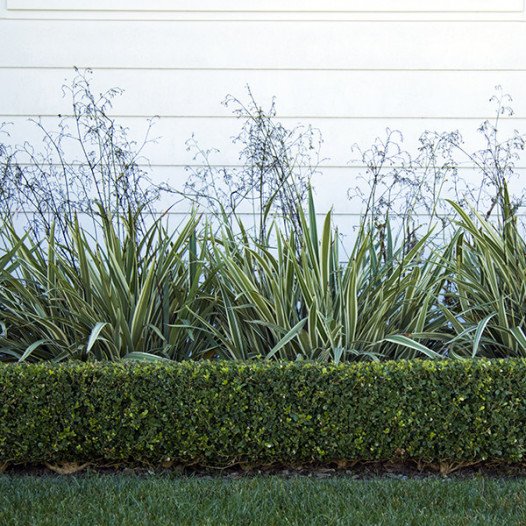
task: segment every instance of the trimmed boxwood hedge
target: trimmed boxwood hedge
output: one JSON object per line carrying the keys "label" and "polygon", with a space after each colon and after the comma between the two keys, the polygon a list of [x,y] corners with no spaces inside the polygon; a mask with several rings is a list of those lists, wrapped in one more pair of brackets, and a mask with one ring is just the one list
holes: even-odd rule
{"label": "trimmed boxwood hedge", "polygon": [[0,463],[100,462],[159,465],[168,462],[219,466],[243,462],[252,464],[390,460],[410,459],[427,463],[440,462],[465,463],[482,461],[517,462],[525,458],[526,418],[526,360],[454,360],[432,361],[418,360],[336,366],[317,363],[219,362],[191,362],[167,364],[91,363],[0,365]]}

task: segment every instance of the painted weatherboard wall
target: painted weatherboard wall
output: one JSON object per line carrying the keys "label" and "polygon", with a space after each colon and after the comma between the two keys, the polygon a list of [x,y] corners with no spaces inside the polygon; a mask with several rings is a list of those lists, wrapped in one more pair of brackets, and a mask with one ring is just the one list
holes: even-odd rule
{"label": "painted weatherboard wall", "polygon": [[102,88],[117,86],[125,89],[125,95],[116,101],[113,113],[139,137],[148,116],[159,115],[154,134],[162,139],[146,151],[156,178],[184,181],[184,166],[194,162],[184,143],[193,133],[203,146],[212,146],[221,150],[213,159],[217,165],[236,165],[239,156],[230,141],[240,124],[221,103],[227,93],[242,98],[249,83],[257,100],[265,106],[275,94],[279,119],[291,125],[305,122],[320,129],[324,138],[322,156],[327,159],[316,184],[320,210],[333,204],[341,222],[353,222],[357,211],[347,204],[346,189],[355,185],[361,167],[348,167],[354,142],[367,146],[388,127],[403,130],[407,147],[415,146],[419,134],[426,129],[445,130],[460,129],[474,145],[477,125],[493,113],[488,100],[497,84],[514,96],[515,116],[503,123],[504,127],[526,131],[526,19],[524,0],[0,0],[0,122],[11,122],[11,141],[40,140],[37,130],[27,120],[40,115],[46,124],[53,125],[57,115],[69,113],[68,102],[62,98],[61,85],[74,76],[72,66],[93,69],[95,86]]}

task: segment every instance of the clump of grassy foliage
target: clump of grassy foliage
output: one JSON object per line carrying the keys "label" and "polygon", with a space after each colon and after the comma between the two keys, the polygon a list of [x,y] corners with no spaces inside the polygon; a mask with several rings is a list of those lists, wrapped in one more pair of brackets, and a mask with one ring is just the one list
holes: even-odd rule
{"label": "clump of grassy foliage", "polygon": [[501,229],[479,215],[472,218],[453,202],[459,218],[458,228],[450,243],[440,249],[428,245],[429,236],[424,236],[407,251],[389,241],[383,249],[372,231],[362,228],[350,256],[341,261],[337,236],[329,213],[318,231],[315,214],[299,211],[304,237],[285,236],[276,223],[269,231],[276,245],[256,243],[239,222],[240,235],[227,226],[214,234],[212,226],[191,215],[177,232],[168,233],[159,218],[138,238],[133,214],[124,222],[125,236],[118,237],[110,216],[101,210],[102,236],[93,239],[75,220],[70,226],[72,243],[69,249],[55,240],[53,227],[49,236],[38,242],[28,233],[20,236],[9,222],[4,227],[4,239],[7,247],[1,259],[0,296],[2,327],[0,350],[4,359],[27,360],[102,359],[141,358],[195,359],[221,357],[231,359],[260,358],[342,360],[461,356],[521,356],[526,347],[524,310],[526,291],[524,280],[526,266],[524,240],[512,215]]}
{"label": "clump of grassy foliage", "polygon": [[[274,105],[265,113],[253,100],[246,106],[238,103],[237,115],[244,119],[241,135],[243,168],[233,172],[215,169],[194,139],[191,144],[203,160],[203,168],[192,173],[183,193],[196,208],[176,229],[166,227],[164,214],[151,215],[161,193],[182,194],[166,184],[153,185],[139,164],[141,149],[127,139],[126,130],[117,126],[108,113],[116,89],[94,98],[87,76],[80,75],[72,85],[74,134],[46,132],[46,154],[38,157],[28,145],[17,151],[0,144],[3,225],[0,261],[0,357],[1,361],[159,359],[268,359],[342,361],[416,358],[524,356],[526,349],[526,249],[524,235],[517,213],[522,201],[508,194],[508,180],[515,174],[514,163],[525,142],[517,133],[505,141],[497,140],[499,116],[510,111],[499,97],[496,124],[484,123],[480,129],[486,141],[486,149],[467,155],[459,134],[423,134],[418,157],[408,157],[393,140],[394,133],[361,154],[371,190],[364,200],[364,214],[349,254],[341,252],[340,234],[330,211],[319,226],[310,181],[319,158],[319,135],[310,128],[287,129],[276,121]],[[461,186],[454,152],[461,151],[482,175],[480,190],[467,186],[450,201],[440,194],[450,178],[456,190]],[[82,160],[67,161],[67,140],[81,146]],[[239,212],[247,204],[255,211],[251,221],[243,222]],[[418,224],[416,212],[425,209],[430,217],[426,225]],[[26,213],[25,233],[20,231],[14,218]],[[407,205],[400,212],[401,195]],[[17,161],[21,154],[30,164]]]}
{"label": "clump of grassy foliage", "polygon": [[191,216],[177,233],[168,231],[157,220],[138,237],[136,213],[122,220],[125,235],[119,236],[108,211],[100,210],[101,227],[100,238],[94,240],[76,221],[68,225],[71,244],[67,247],[56,241],[53,225],[48,236],[39,242],[28,233],[21,237],[12,225],[6,225],[4,236],[10,252],[4,256],[0,287],[3,329],[0,339],[0,352],[19,361],[42,359],[61,361],[68,358],[110,360],[125,358],[148,359],[155,355],[178,359],[191,358],[206,345],[198,336],[192,340],[185,325],[191,325],[195,316],[207,317],[213,304],[208,295],[208,278],[202,271],[202,263],[197,260],[195,233],[198,218]]}

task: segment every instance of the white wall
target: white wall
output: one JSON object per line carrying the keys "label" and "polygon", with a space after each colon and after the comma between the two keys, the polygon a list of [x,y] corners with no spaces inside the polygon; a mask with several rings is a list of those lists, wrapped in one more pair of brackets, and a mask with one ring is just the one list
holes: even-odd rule
{"label": "white wall", "polygon": [[480,121],[493,115],[488,101],[497,83],[514,96],[515,117],[503,126],[526,131],[526,17],[523,0],[0,0],[0,121],[11,121],[13,140],[39,140],[35,130],[26,120],[39,114],[52,124],[57,114],[69,113],[68,102],[61,97],[60,85],[73,77],[72,66],[93,68],[97,87],[123,87],[127,93],[117,101],[113,112],[139,136],[147,116],[160,115],[155,134],[164,138],[146,152],[157,176],[184,180],[183,166],[193,161],[185,148],[185,141],[194,132],[202,144],[222,149],[214,162],[235,166],[238,156],[228,141],[240,125],[220,103],[227,93],[242,97],[247,82],[263,106],[275,95],[279,117],[288,124],[309,123],[321,129],[325,140],[323,156],[328,158],[318,190],[319,209],[335,204],[342,219],[356,213],[345,200],[345,190],[354,184],[360,168],[348,168],[352,143],[368,144],[387,127],[402,129],[410,146],[424,129],[460,129],[471,140]]}

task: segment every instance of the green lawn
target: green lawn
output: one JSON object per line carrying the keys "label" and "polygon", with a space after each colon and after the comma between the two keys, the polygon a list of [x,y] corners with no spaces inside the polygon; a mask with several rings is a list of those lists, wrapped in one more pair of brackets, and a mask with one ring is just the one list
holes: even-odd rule
{"label": "green lawn", "polygon": [[284,524],[305,525],[441,525],[513,525],[526,524],[526,480],[468,479],[429,479],[411,480],[389,479],[361,480],[339,477],[330,479],[265,477],[236,479],[220,478],[179,478],[164,476],[91,475],[68,477],[0,476],[0,525],[48,525],[87,525],[91,526],[114,525],[202,525],[280,525]]}

